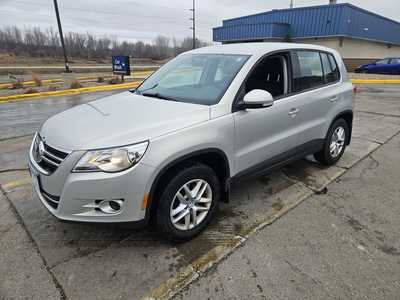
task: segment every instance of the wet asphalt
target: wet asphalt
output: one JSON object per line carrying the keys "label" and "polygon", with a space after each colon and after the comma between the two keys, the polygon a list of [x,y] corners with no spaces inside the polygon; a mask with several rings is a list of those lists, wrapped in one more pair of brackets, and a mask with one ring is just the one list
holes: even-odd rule
{"label": "wet asphalt", "polygon": [[[378,160],[380,168],[368,175],[399,178],[400,170],[397,164],[385,165],[386,156],[397,162],[398,138],[393,138],[400,132],[400,88],[389,86],[361,86],[357,99],[357,111],[352,145],[337,166],[326,169],[309,160],[300,161],[272,174],[245,181],[233,187],[231,204],[221,204],[219,216],[205,233],[188,243],[176,244],[166,241],[152,228],[139,230],[117,227],[61,223],[47,212],[33,193],[26,167],[26,153],[33,134],[48,117],[71,107],[115,93],[109,92],[56,97],[0,104],[0,253],[0,296],[5,298],[78,299],[139,299],[157,289],[164,288],[166,280],[182,275],[182,271],[189,269],[194,278],[200,277],[177,296],[183,298],[243,298],[247,297],[272,298],[306,298],[311,295],[317,298],[330,294],[334,296],[352,296],[346,289],[341,295],[339,276],[354,276],[350,266],[341,273],[329,272],[333,265],[353,264],[358,268],[365,267],[357,258],[361,250],[344,252],[349,258],[327,252],[326,265],[312,259],[313,255],[322,255],[327,251],[326,236],[330,236],[334,225],[318,224],[328,218],[321,209],[336,210],[326,206],[337,193],[349,199],[372,182],[358,180],[377,159],[370,154],[382,150]],[[389,188],[397,182],[387,179],[380,186],[388,185],[363,206],[363,196],[350,208],[362,210],[366,215],[356,215],[346,207],[347,202],[338,202],[337,206],[343,207],[342,216],[350,216],[342,221],[352,228],[361,228],[347,238],[354,239],[354,234],[363,234],[364,229],[381,232],[389,241],[383,244],[391,260],[375,260],[385,266],[384,277],[400,278],[398,248],[397,219],[392,215],[399,211],[399,190]],[[376,294],[390,297],[400,290],[397,280],[393,279],[384,293]],[[378,230],[364,217],[373,215],[379,209],[378,221],[387,225]],[[334,237],[346,236],[350,228],[329,219],[338,228]],[[223,251],[230,254],[232,242],[239,239],[245,243],[227,259]],[[255,235],[255,228],[278,216],[282,218],[272,226],[265,227]],[[378,194],[385,199],[381,207],[368,207],[370,201],[377,201]],[[368,286],[355,280],[349,284],[357,291]],[[373,261],[367,272],[384,272]],[[367,237],[357,243],[367,250],[371,248]],[[303,249],[300,244],[311,240],[311,246]],[[254,273],[245,265],[258,265]],[[338,184],[339,177],[348,182],[345,186]],[[222,263],[208,270],[221,258],[225,258]],[[380,282],[376,289],[385,290],[385,284]],[[318,276],[309,276],[310,270],[318,272]],[[287,214],[282,213],[300,204]],[[362,296],[367,294],[358,292],[353,295]],[[356,169],[363,164],[367,164],[366,168]],[[365,198],[372,194],[366,190]],[[333,181],[334,188],[327,185]],[[371,281],[377,277],[370,274]],[[338,238],[337,243],[346,243]],[[343,194],[342,186],[348,194]],[[271,280],[278,273],[277,279]]]}

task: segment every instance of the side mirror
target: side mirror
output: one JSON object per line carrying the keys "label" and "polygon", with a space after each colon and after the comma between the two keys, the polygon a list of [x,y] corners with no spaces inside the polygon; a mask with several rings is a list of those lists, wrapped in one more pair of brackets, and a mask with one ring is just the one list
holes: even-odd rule
{"label": "side mirror", "polygon": [[251,91],[245,95],[242,104],[242,108],[245,109],[256,109],[270,107],[273,105],[274,101],[273,96],[268,92],[264,90],[258,89],[256,89]]}

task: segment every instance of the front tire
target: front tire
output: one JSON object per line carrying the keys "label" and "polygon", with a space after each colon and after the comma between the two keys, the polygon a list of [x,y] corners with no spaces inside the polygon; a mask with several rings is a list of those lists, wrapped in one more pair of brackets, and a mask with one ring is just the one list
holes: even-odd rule
{"label": "front tire", "polygon": [[168,239],[176,241],[185,241],[193,238],[205,229],[217,212],[219,202],[221,195],[221,187],[220,182],[213,169],[203,164],[194,164],[180,171],[170,179],[160,197],[157,212],[157,224],[158,228]]}
{"label": "front tire", "polygon": [[328,131],[327,137],[325,139],[324,146],[322,150],[314,154],[315,159],[322,164],[328,166],[334,165],[342,156],[345,150],[349,134],[349,127],[347,123],[344,119],[337,119],[331,126]]}

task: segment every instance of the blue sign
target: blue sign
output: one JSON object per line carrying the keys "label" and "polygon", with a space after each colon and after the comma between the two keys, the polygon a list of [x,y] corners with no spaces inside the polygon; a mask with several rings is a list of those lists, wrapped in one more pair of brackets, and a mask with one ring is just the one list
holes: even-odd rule
{"label": "blue sign", "polygon": [[131,75],[130,64],[129,56],[112,56],[112,64],[113,72],[114,74],[123,75]]}

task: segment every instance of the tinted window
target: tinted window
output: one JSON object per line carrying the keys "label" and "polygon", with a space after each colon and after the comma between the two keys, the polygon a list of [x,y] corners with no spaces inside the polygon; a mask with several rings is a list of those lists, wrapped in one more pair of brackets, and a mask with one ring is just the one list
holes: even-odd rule
{"label": "tinted window", "polygon": [[324,78],[321,60],[319,52],[311,51],[299,51],[295,53],[295,57],[297,57],[298,65],[294,67],[293,74],[293,91],[296,92],[316,87],[324,84]]}
{"label": "tinted window", "polygon": [[335,82],[334,70],[333,72],[333,70],[327,54],[325,53],[321,53],[321,59],[323,67],[325,84],[326,83],[330,83]]}
{"label": "tinted window", "polygon": [[400,64],[400,58],[395,58],[391,60],[391,64]]}
{"label": "tinted window", "polygon": [[285,91],[285,82],[284,77],[286,72],[283,61],[285,60],[284,56],[276,56],[272,57],[269,57],[261,61],[254,69],[251,73],[247,80],[245,84],[245,92],[247,93],[255,89],[261,89],[269,92],[274,98],[279,97],[283,95]]}
{"label": "tinted window", "polygon": [[383,60],[379,60],[374,63],[378,65],[389,64],[389,59],[381,59]]}
{"label": "tinted window", "polygon": [[339,68],[333,55],[332,54],[328,54],[329,59],[331,66],[333,70],[334,82],[335,80],[335,82],[340,80],[340,73]]}

